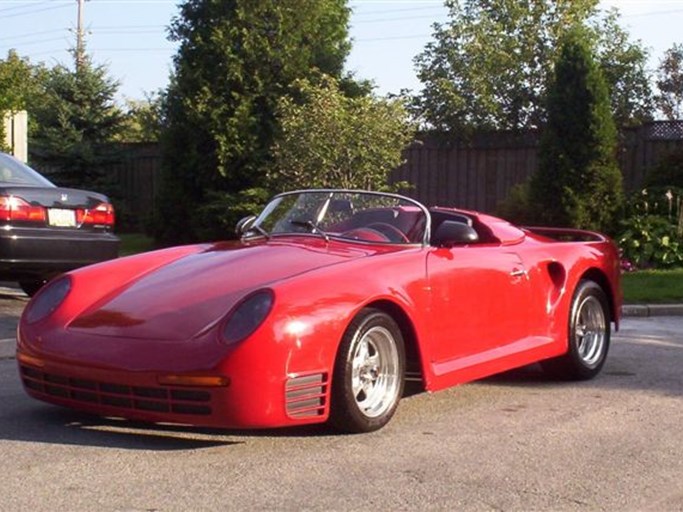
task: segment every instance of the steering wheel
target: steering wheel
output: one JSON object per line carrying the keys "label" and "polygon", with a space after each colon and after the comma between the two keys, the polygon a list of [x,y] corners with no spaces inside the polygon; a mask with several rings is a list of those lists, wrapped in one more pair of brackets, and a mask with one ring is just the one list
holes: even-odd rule
{"label": "steering wheel", "polygon": [[394,226],[390,224],[381,222],[374,222],[365,227],[372,230],[378,231],[384,235],[389,241],[397,243],[409,243],[408,237],[400,230]]}

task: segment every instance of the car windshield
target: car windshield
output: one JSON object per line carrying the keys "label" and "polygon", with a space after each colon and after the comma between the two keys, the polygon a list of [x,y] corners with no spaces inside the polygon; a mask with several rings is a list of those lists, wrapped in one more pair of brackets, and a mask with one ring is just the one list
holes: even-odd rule
{"label": "car windshield", "polygon": [[277,196],[269,203],[255,222],[250,232],[257,235],[313,234],[327,239],[331,237],[377,243],[410,244],[423,243],[428,219],[427,210],[417,202],[397,195],[371,192],[313,190],[288,193]]}
{"label": "car windshield", "polygon": [[54,187],[54,184],[29,167],[18,160],[4,153],[0,153],[0,184],[7,185],[46,187]]}

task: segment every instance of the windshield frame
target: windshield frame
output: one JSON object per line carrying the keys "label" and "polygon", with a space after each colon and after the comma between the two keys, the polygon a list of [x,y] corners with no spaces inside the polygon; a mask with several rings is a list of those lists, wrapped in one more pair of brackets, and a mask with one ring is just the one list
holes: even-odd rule
{"label": "windshield frame", "polygon": [[[353,243],[416,246],[414,245],[428,246],[430,238],[431,216],[428,209],[417,200],[401,195],[393,193],[351,189],[301,189],[277,194],[271,199],[254,221],[253,226],[257,226],[257,237],[259,231],[266,231],[270,237],[299,235],[304,236],[311,236],[335,239]],[[314,229],[323,220],[335,195],[354,195],[383,197],[406,203],[417,208],[425,218],[425,225],[421,241],[401,243],[393,242],[379,242],[343,237],[335,233],[327,233],[321,230],[313,229],[310,233],[288,232],[270,232],[262,227],[262,224],[281,203],[282,199],[291,196],[299,196],[303,194],[309,194],[328,195],[319,208],[315,219],[310,219],[315,223]]]}

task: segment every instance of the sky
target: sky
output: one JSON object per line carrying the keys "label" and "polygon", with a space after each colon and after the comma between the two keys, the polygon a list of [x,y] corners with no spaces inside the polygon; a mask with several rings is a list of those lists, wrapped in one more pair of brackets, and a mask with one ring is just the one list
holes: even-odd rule
{"label": "sky", "polygon": [[[87,47],[95,63],[107,65],[111,77],[120,81],[119,98],[142,99],[145,94],[166,87],[176,45],[167,40],[167,28],[177,11],[177,0],[85,0],[83,14]],[[352,11],[350,33],[354,45],[346,67],[359,78],[373,80],[378,94],[396,93],[403,89],[420,90],[420,84],[415,74],[413,59],[431,39],[432,24],[447,22],[448,16],[442,0],[349,0]],[[77,0],[0,0],[0,58],[5,58],[8,50],[15,48],[20,55],[49,66],[59,63],[71,65],[72,59],[67,50],[74,47],[77,22]],[[683,43],[683,0],[600,0],[601,8],[617,7],[622,14],[622,26],[627,29],[633,39],[639,39],[650,52],[650,69],[656,68],[664,52],[675,43]]]}

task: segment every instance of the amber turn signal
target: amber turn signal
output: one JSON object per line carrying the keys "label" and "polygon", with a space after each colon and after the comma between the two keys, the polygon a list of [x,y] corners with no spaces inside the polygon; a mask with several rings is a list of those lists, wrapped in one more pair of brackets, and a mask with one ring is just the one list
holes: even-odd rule
{"label": "amber turn signal", "polygon": [[44,368],[45,364],[43,360],[32,356],[27,355],[23,353],[17,353],[17,359],[22,363],[35,367],[40,368]]}
{"label": "amber turn signal", "polygon": [[228,377],[222,376],[200,375],[162,375],[157,378],[160,385],[178,386],[209,387],[225,387],[229,385],[230,381]]}

